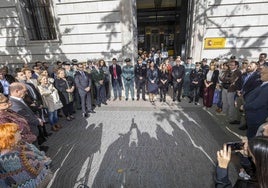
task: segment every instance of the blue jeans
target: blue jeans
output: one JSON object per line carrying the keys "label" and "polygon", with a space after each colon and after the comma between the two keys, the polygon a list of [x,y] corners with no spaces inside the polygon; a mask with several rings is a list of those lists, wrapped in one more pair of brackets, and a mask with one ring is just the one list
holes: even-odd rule
{"label": "blue jeans", "polygon": [[53,111],[55,112],[48,112],[48,116],[50,125],[53,126],[58,122],[57,110]]}
{"label": "blue jeans", "polygon": [[113,88],[114,98],[117,98],[118,96],[121,97],[122,95],[122,89],[120,85],[118,80],[116,79],[115,79],[113,84]]}

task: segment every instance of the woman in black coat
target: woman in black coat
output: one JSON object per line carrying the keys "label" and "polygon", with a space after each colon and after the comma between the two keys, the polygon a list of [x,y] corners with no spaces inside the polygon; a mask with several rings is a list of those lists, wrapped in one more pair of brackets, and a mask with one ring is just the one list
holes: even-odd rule
{"label": "woman in black coat", "polygon": [[75,88],[74,85],[74,81],[72,77],[68,76],[66,77],[64,69],[59,69],[57,72],[57,79],[55,79],[55,86],[58,91],[60,99],[63,105],[63,107],[62,109],[67,121],[71,121],[75,117],[72,115],[73,111],[73,93]]}
{"label": "woman in black coat", "polygon": [[170,81],[169,78],[169,73],[167,67],[165,63],[163,63],[160,65],[159,76],[159,84],[158,84],[160,91],[160,102],[166,102],[166,94],[168,90],[169,82]]}
{"label": "woman in black coat", "polygon": [[213,98],[215,89],[218,82],[219,76],[219,72],[220,71],[216,70],[216,66],[215,62],[211,62],[210,65],[209,70],[206,74],[204,82],[203,100],[203,103],[205,107],[211,107],[213,103]]}

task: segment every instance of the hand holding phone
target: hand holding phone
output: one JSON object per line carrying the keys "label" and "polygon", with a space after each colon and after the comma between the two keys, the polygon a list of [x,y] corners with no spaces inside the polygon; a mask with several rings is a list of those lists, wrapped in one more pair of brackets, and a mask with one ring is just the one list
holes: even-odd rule
{"label": "hand holding phone", "polygon": [[244,145],[245,143],[241,141],[238,141],[234,142],[227,142],[226,145],[228,149],[230,147],[232,151],[239,150],[243,150],[244,149]]}

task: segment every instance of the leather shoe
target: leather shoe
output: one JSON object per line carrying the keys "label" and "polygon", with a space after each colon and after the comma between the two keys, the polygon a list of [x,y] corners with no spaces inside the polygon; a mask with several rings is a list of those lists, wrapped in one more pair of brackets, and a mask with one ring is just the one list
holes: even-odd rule
{"label": "leather shoe", "polygon": [[232,121],[230,121],[229,124],[240,124],[240,121],[236,120]]}
{"label": "leather shoe", "polygon": [[240,130],[247,130],[248,126],[247,128],[247,125],[243,125],[238,128]]}
{"label": "leather shoe", "polygon": [[59,131],[59,130],[55,125],[53,126],[52,126],[51,130],[55,132]]}
{"label": "leather shoe", "polygon": [[97,113],[93,110],[90,110],[89,113]]}
{"label": "leather shoe", "polygon": [[107,105],[107,102],[103,102],[102,104]]}
{"label": "leather shoe", "polygon": [[90,116],[86,113],[83,113],[82,116],[87,118],[88,117]]}
{"label": "leather shoe", "polygon": [[44,133],[44,135],[46,138],[52,135],[52,133]]}
{"label": "leather shoe", "polygon": [[58,129],[62,128],[62,125],[58,124],[57,124],[54,126]]}
{"label": "leather shoe", "polygon": [[39,150],[42,151],[47,152],[49,148],[48,146],[39,146]]}

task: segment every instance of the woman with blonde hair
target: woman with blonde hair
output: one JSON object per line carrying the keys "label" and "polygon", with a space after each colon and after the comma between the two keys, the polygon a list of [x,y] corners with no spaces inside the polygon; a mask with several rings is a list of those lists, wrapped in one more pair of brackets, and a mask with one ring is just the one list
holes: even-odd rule
{"label": "woman with blonde hair", "polygon": [[57,124],[58,122],[58,117],[57,110],[62,108],[63,106],[61,101],[60,100],[57,89],[48,81],[48,76],[41,74],[38,78],[38,84],[39,82],[38,89],[42,97],[44,104],[44,105],[48,110],[49,122],[51,126],[51,130],[54,131],[58,131],[61,127],[61,125]]}
{"label": "woman with blonde hair", "polygon": [[20,132],[18,125],[11,123],[0,124],[0,187],[36,187],[45,188],[48,184],[52,177],[52,173],[49,167],[50,162],[51,164],[51,159],[45,156],[44,152],[39,151],[34,145],[22,142]]}
{"label": "woman with blonde hair", "polygon": [[158,84],[160,92],[160,102],[166,102],[166,95],[168,91],[169,81],[170,81],[169,78],[169,73],[168,68],[166,63],[162,63],[161,65],[160,63],[159,76],[159,84]]}
{"label": "woman with blonde hair", "polygon": [[216,69],[216,65],[214,61],[213,61],[210,63],[209,70],[205,76],[204,84],[203,99],[203,105],[206,107],[211,107],[213,103],[213,98],[215,89],[218,82],[219,76],[219,70]]}
{"label": "woman with blonde hair", "polygon": [[58,69],[57,73],[57,77],[55,80],[55,86],[58,91],[59,96],[63,106],[62,110],[65,116],[67,121],[71,121],[75,117],[72,115],[74,110],[73,109],[73,101],[74,97],[73,93],[75,88],[73,78],[69,76],[66,77],[65,70],[63,69]]}

